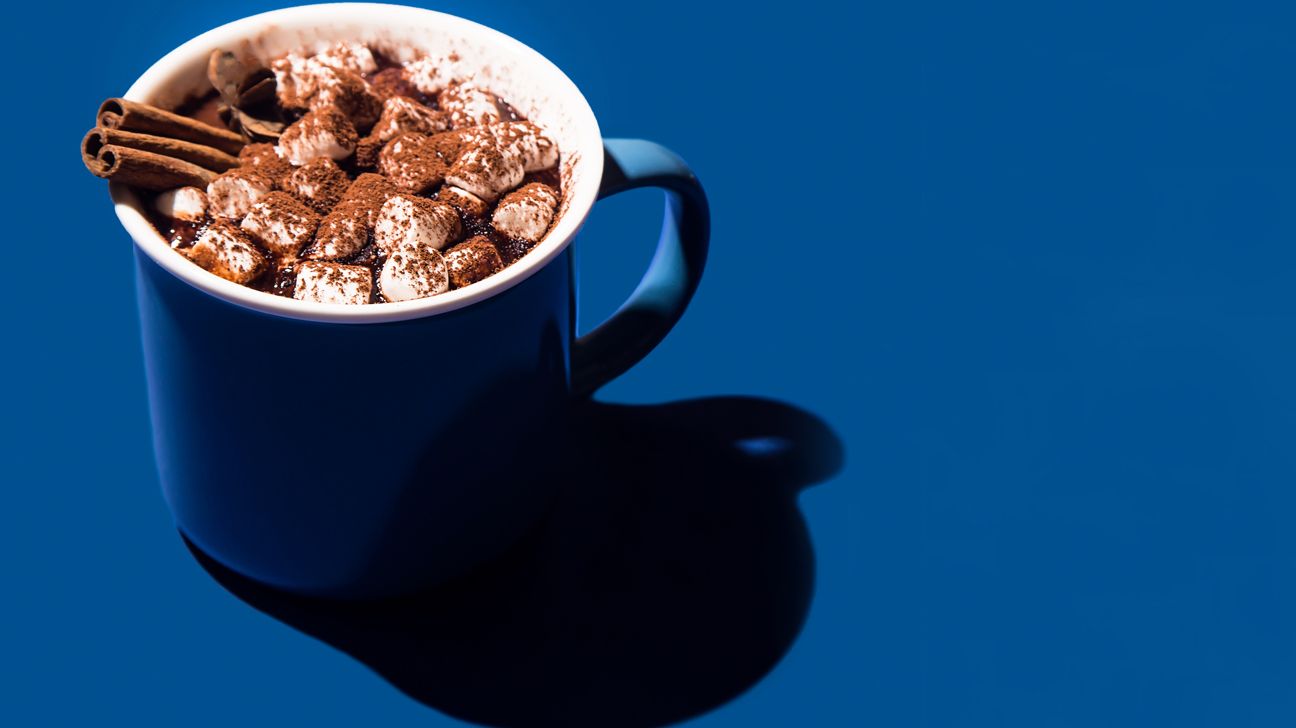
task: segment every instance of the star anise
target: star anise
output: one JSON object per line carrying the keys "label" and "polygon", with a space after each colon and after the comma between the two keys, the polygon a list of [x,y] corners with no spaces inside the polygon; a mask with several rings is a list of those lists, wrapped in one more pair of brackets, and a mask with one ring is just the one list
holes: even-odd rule
{"label": "star anise", "polygon": [[276,99],[276,81],[273,72],[263,66],[248,64],[229,51],[215,50],[210,57],[207,71],[208,79],[220,95],[223,103],[219,109],[221,117],[231,129],[240,132],[252,142],[276,142],[286,125]]}

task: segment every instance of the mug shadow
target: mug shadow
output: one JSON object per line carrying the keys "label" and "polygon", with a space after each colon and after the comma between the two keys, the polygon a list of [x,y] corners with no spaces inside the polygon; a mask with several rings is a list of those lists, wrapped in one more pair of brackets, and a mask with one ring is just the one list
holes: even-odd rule
{"label": "mug shadow", "polygon": [[251,606],[358,659],[416,701],[463,720],[494,726],[663,726],[724,705],[762,678],[785,654],[801,630],[813,593],[814,555],[795,497],[804,488],[838,473],[845,454],[840,440],[820,418],[787,404],[754,398],[724,396],[648,407],[585,403],[573,412],[569,445],[549,472],[516,475],[557,480],[557,494],[545,519],[504,555],[462,577],[413,596],[374,602],[341,602],[280,592],[228,570],[185,541],[203,568],[226,589]]}

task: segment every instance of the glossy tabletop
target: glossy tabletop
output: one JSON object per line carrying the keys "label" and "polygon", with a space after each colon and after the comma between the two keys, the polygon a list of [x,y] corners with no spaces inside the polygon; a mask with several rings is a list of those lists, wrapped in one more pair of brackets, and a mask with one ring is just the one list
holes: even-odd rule
{"label": "glossy tabletop", "polygon": [[[547,55],[585,91],[606,135],[660,141],[690,162],[710,194],[714,233],[707,271],[691,308],[666,342],[576,418],[561,498],[550,518],[502,561],[415,601],[361,608],[302,602],[263,591],[191,553],[170,522],[153,468],[129,245],[100,182],[84,172],[74,149],[101,99],[118,94],[157,57],[194,34],[273,4],[140,2],[116,6],[46,3],[11,16],[4,221],[3,473],[0,721],[7,725],[654,725],[683,718],[701,726],[1280,726],[1296,722],[1296,108],[1291,90],[1296,54],[1290,13],[1099,3],[1072,10],[958,3],[729,5],[695,3],[447,2],[430,6],[498,27]],[[647,189],[599,203],[578,243],[583,330],[624,299],[649,259],[660,221],[661,194]]]}

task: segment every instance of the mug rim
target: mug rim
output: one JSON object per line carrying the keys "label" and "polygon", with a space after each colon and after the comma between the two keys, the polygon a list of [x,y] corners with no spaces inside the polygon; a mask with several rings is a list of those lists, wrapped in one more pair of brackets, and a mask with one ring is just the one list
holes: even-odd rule
{"label": "mug rim", "polygon": [[116,215],[138,248],[163,269],[202,292],[242,308],[286,318],[318,322],[356,324],[392,322],[429,317],[459,309],[498,295],[526,280],[561,255],[585,221],[596,200],[604,163],[601,131],[588,101],[567,75],[538,51],[502,32],[467,19],[430,9],[383,3],[331,3],[283,8],[240,18],[193,37],[159,59],[133,83],[123,98],[146,102],[183,70],[205,59],[213,48],[233,46],[270,27],[325,22],[343,17],[378,27],[393,27],[403,20],[443,23],[457,33],[486,40],[489,46],[504,46],[524,56],[555,81],[549,91],[567,101],[579,132],[576,150],[563,150],[563,155],[577,154],[584,171],[572,189],[562,191],[568,197],[566,209],[543,240],[517,261],[484,280],[464,288],[410,301],[357,305],[308,302],[264,292],[218,277],[177,253],[143,213],[139,196],[123,183],[108,184]]}

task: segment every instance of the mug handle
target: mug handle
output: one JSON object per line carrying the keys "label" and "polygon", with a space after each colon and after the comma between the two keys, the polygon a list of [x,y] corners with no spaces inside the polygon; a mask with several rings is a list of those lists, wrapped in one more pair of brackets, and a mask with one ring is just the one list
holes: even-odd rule
{"label": "mug handle", "polygon": [[709,208],[706,196],[697,178],[680,157],[660,144],[638,139],[604,139],[605,163],[598,198],[602,199],[627,190],[644,187],[661,187],[665,193],[665,213],[660,237],[652,261],[636,289],[609,319],[572,343],[572,395],[585,398],[632,367],[660,343],[682,315],[699,284],[708,252],[710,227]]}

